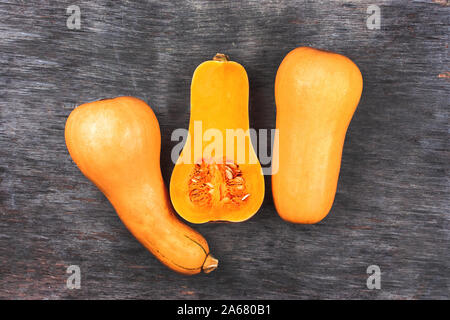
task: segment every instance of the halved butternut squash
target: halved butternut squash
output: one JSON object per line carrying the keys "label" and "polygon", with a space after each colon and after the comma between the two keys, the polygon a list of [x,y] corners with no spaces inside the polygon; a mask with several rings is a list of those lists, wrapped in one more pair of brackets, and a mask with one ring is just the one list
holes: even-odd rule
{"label": "halved butternut squash", "polygon": [[191,114],[187,141],[174,168],[170,183],[170,193],[172,204],[181,217],[192,223],[202,223],[210,221],[221,221],[240,222],[248,219],[256,213],[261,205],[264,197],[264,180],[262,170],[252,145],[250,137],[248,109],[249,86],[246,70],[239,64],[229,60],[226,55],[217,54],[213,60],[205,62],[198,66],[194,73],[191,86]]}

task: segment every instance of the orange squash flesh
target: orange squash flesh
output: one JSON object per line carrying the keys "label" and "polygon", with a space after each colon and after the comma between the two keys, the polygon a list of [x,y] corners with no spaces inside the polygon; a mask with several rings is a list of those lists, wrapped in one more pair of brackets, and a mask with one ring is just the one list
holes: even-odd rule
{"label": "orange squash flesh", "polygon": [[[170,185],[170,195],[175,210],[186,220],[193,223],[203,223],[211,221],[221,221],[240,222],[248,219],[257,212],[262,203],[264,195],[264,181],[262,171],[251,142],[249,131],[248,100],[249,92],[248,78],[245,70],[240,64],[228,60],[227,56],[219,54],[213,60],[205,62],[198,66],[194,73],[191,86],[191,113],[188,139],[173,170]],[[239,138],[235,138],[229,131],[239,134]],[[221,145],[214,144],[221,140]],[[233,136],[234,144],[230,143]]]}
{"label": "orange squash flesh", "polygon": [[289,222],[310,224],[321,221],[331,209],[335,196],[339,174],[344,141],[347,129],[361,96],[363,85],[363,80],[359,68],[349,59],[341,55],[306,47],[300,47],[292,51],[284,58],[277,72],[275,84],[275,95],[277,111],[276,124],[279,133],[274,142],[273,167],[279,170],[272,175],[272,189],[275,206],[280,216]]}
{"label": "orange squash flesh", "polygon": [[209,272],[217,268],[217,260],[210,255],[207,242],[201,235],[179,221],[174,215],[160,169],[160,147],[161,141],[159,124],[153,112],[144,101],[132,97],[121,97],[84,104],[78,107],[71,113],[66,123],[65,136],[67,147],[72,158],[84,175],[100,189],[112,204],[120,218],[133,235],[163,263],[173,270],[185,274],[195,274],[202,271]]}

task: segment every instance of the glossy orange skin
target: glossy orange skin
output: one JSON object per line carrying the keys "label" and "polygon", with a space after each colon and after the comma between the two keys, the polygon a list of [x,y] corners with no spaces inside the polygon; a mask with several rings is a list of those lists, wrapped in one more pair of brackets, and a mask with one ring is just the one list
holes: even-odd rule
{"label": "glossy orange skin", "polygon": [[361,96],[363,85],[362,75],[357,66],[345,56],[308,47],[299,47],[290,52],[283,60],[277,72],[275,84],[275,95],[277,111],[276,124],[279,134],[274,143],[273,167],[279,170],[272,175],[272,190],[276,210],[282,218],[288,222],[310,224],[319,222],[326,216],[332,207],[337,187],[344,141],[347,129]]}
{"label": "glossy orange skin", "polygon": [[72,158],[84,175],[100,189],[112,204],[120,218],[133,235],[163,263],[173,270],[185,274],[195,274],[204,271],[210,271],[217,266],[217,261],[210,256],[207,242],[201,235],[179,221],[174,215],[160,169],[160,149],[161,141],[159,124],[151,108],[142,100],[131,97],[118,97],[120,98],[102,100],[81,105],[72,111],[66,123],[65,132],[66,145]]}

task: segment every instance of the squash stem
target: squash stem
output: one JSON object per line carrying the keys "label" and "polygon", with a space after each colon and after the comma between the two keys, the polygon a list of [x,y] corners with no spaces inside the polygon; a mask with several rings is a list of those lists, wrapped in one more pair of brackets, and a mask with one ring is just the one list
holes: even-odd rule
{"label": "squash stem", "polygon": [[230,61],[230,59],[228,55],[220,53],[218,53],[214,56],[213,61],[217,61],[224,62]]}
{"label": "squash stem", "polygon": [[211,254],[208,254],[202,267],[202,268],[205,273],[209,273],[216,269],[218,265],[218,260],[214,258]]}

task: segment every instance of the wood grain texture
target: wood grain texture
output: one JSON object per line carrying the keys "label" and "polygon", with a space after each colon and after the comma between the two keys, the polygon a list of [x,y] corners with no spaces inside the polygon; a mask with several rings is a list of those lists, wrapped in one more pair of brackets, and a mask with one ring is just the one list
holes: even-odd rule
{"label": "wood grain texture", "polygon": [[[446,74],[449,70],[448,40],[450,8],[447,1],[203,1],[197,0],[164,2],[154,1],[11,1],[0,1],[0,299],[97,299],[116,298],[164,299],[175,298],[225,299],[260,298],[296,299],[317,298],[360,299],[449,299],[449,84]],[[75,106],[92,100],[123,95],[139,96],[152,106],[160,122],[162,133],[162,171],[167,184],[173,167],[170,157],[171,148],[177,143],[169,139],[174,128],[187,128],[189,117],[189,85],[195,66],[222,51],[246,67],[250,82],[250,123],[253,128],[275,128],[274,80],[277,67],[286,53],[302,44],[342,53],[356,62],[365,78],[363,96],[349,129],[345,143],[338,191],[332,211],[324,221],[316,225],[293,225],[282,221],[275,213],[268,176],[266,197],[260,212],[247,222],[238,224],[210,224],[193,227],[204,235],[220,262],[219,269],[208,275],[188,277],[174,273],[162,265],[129,234],[107,200],[81,173],[71,160],[64,143],[64,121]],[[69,30],[66,26],[66,7],[76,3],[81,9],[81,30]],[[375,3],[381,7],[381,30],[370,30],[366,27],[367,7]],[[80,290],[68,290],[66,268],[73,264],[81,266],[82,281]],[[366,268],[373,264],[380,265],[382,290],[368,290]]]}

